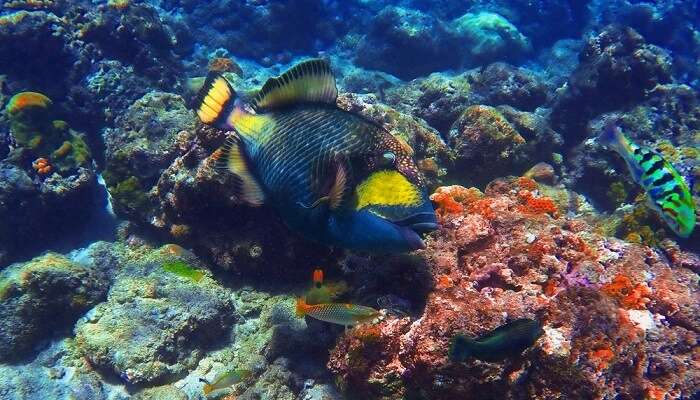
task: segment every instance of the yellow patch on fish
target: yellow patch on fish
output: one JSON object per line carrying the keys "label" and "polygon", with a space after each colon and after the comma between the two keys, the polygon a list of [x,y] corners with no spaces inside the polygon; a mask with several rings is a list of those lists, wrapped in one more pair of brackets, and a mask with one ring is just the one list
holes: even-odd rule
{"label": "yellow patch on fish", "polygon": [[413,206],[418,205],[421,201],[421,193],[418,187],[412,183],[403,175],[396,171],[382,170],[372,174],[358,186],[356,190],[358,201],[356,209],[361,209],[371,205],[388,206]]}
{"label": "yellow patch on fish", "polygon": [[[260,134],[265,130],[274,129],[274,121],[267,116],[259,114],[250,114],[239,108],[236,108],[229,116],[227,121],[229,125],[234,127],[241,135],[249,137],[257,137],[261,139],[265,136]],[[265,142],[262,139],[260,143]]]}

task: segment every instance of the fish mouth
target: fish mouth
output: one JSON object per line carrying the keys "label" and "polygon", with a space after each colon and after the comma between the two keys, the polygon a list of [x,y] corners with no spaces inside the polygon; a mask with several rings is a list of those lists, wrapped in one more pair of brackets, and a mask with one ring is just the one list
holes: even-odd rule
{"label": "fish mouth", "polygon": [[401,227],[409,228],[419,234],[426,234],[439,228],[434,212],[419,212],[401,220],[393,220],[392,223]]}
{"label": "fish mouth", "polygon": [[434,212],[422,212],[410,216],[401,220],[390,221],[397,226],[401,234],[408,244],[411,251],[412,250],[425,249],[425,244],[422,237],[426,234],[439,228]]}

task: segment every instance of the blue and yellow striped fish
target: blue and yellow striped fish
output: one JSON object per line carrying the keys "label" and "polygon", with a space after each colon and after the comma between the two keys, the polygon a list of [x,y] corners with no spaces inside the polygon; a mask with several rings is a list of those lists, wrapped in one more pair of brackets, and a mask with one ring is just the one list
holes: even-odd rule
{"label": "blue and yellow striped fish", "polygon": [[227,80],[219,74],[210,73],[196,102],[196,111],[202,122],[219,128],[236,132],[223,150],[221,159],[227,170],[235,174],[241,182],[240,197],[251,205],[269,204],[276,208],[287,225],[309,238],[326,244],[359,250],[386,252],[408,251],[424,247],[420,234],[437,228],[435,214],[426,192],[424,182],[412,157],[412,149],[380,126],[358,115],[341,110],[336,106],[337,88],[328,62],[319,58],[300,63],[278,77],[270,79],[253,98],[246,102],[239,98]]}
{"label": "blue and yellow striped fish", "polygon": [[670,228],[679,236],[683,238],[689,237],[692,233],[696,224],[695,204],[689,187],[677,170],[658,153],[650,149],[638,145],[629,140],[617,126],[609,125],[599,137],[599,142],[617,152],[625,161],[635,181],[643,187],[647,194],[651,208],[658,212]]}

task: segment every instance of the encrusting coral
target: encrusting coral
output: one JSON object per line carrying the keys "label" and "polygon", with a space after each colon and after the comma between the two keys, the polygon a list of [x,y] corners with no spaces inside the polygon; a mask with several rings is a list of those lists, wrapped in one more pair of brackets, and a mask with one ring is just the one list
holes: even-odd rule
{"label": "encrusting coral", "polygon": [[[689,366],[694,358],[691,343],[697,341],[698,318],[697,285],[687,285],[695,274],[674,261],[669,264],[651,248],[599,236],[584,220],[562,217],[558,207],[569,207],[537,194],[543,192],[556,194],[556,190],[523,177],[492,182],[484,192],[457,186],[439,188],[432,196],[443,227],[428,240],[427,248],[419,252],[435,283],[424,308],[415,318],[391,316],[372,328],[371,341],[360,330],[347,333],[334,348],[328,365],[346,390],[361,398],[397,399],[418,396],[440,399],[463,398],[485,391],[496,397],[516,399],[524,392],[535,398],[591,398],[623,395],[638,399],[658,391],[691,397],[699,377],[697,371],[686,367],[667,369],[664,365]],[[449,339],[458,331],[475,338],[506,322],[521,318],[538,319],[544,326],[544,335],[521,355],[496,364],[470,359],[460,364],[447,360]]]}

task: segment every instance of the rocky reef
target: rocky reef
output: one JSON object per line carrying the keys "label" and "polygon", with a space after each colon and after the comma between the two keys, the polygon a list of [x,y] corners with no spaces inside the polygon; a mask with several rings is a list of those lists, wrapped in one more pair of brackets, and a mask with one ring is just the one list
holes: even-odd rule
{"label": "rocky reef", "polygon": [[[630,140],[661,155],[690,187],[697,211],[700,201],[700,5],[693,1],[416,0],[384,1],[263,0],[229,1],[162,0],[56,1],[7,0],[0,10],[0,317],[0,399],[305,399],[696,399],[700,390],[698,367],[700,230],[680,239],[650,205],[650,194],[637,183],[622,158],[596,139],[608,126],[619,126]],[[248,207],[240,196],[238,179],[218,169],[222,146],[235,134],[201,124],[191,106],[210,69],[225,74],[242,105],[270,78],[311,56],[329,60],[339,91],[337,106],[387,130],[410,152],[425,181],[440,223],[439,230],[425,235],[426,249],[399,255],[354,252],[309,241],[285,225],[270,206]],[[322,269],[335,300],[379,308],[379,318],[350,329],[295,315],[295,299],[307,293],[315,269]],[[493,331],[523,317],[537,322],[543,333],[527,349],[499,360],[449,357],[452,338],[485,338]]]}
{"label": "rocky reef", "polygon": [[[328,366],[355,398],[464,398],[480,392],[488,393],[485,398],[542,398],[604,398],[622,396],[633,398],[660,398],[666,394],[687,399],[696,393],[700,377],[692,367],[698,327],[698,287],[692,284],[700,259],[692,255],[694,265],[681,265],[652,249],[601,236],[586,218],[561,218],[565,212],[585,213],[585,202],[570,210],[572,194],[536,183],[528,178],[493,181],[483,193],[475,188],[441,187],[432,195],[442,219],[442,229],[432,237],[426,249],[417,252],[430,272],[433,286],[424,308],[413,318],[389,317],[377,324],[359,328],[342,337],[332,353]],[[499,363],[471,359],[462,363],[448,360],[449,341],[458,331],[476,337],[511,320],[525,317],[544,321],[544,335],[521,356]]]}

